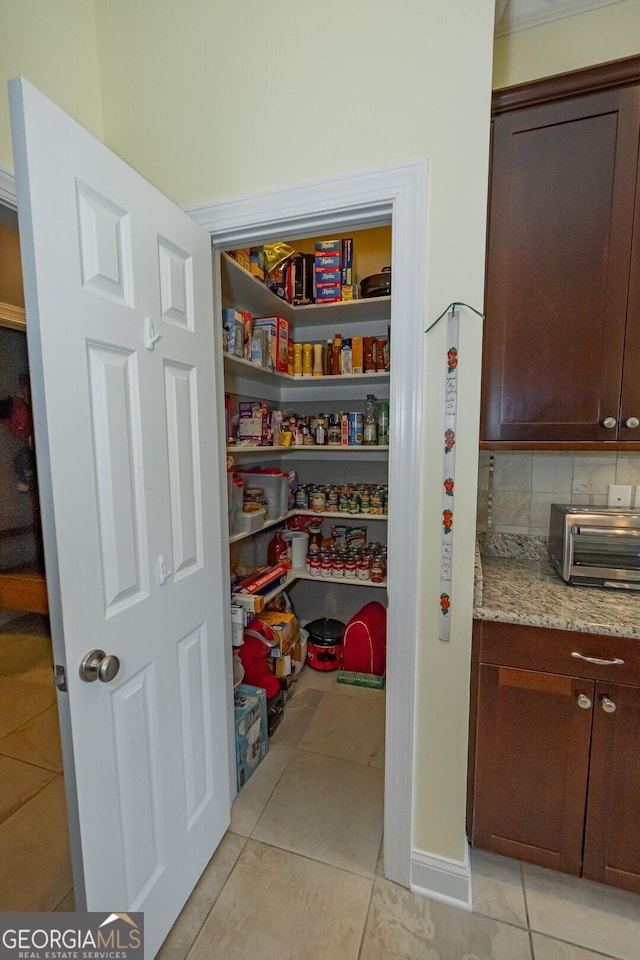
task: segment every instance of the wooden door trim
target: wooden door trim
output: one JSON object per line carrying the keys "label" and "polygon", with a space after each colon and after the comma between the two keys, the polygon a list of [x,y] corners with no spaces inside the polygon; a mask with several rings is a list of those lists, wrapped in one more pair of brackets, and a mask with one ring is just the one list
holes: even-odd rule
{"label": "wooden door trim", "polygon": [[592,66],[499,89],[492,93],[492,116],[512,110],[546,103],[558,99],[633,84],[640,82],[640,56],[637,55]]}

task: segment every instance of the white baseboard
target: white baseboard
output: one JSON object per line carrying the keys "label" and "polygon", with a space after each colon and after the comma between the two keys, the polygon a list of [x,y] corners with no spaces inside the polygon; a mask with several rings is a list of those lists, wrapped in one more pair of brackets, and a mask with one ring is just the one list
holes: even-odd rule
{"label": "white baseboard", "polygon": [[411,890],[415,893],[451,905],[460,909],[472,910],[471,870],[468,845],[465,845],[465,856],[463,862],[453,860],[414,849],[411,856]]}

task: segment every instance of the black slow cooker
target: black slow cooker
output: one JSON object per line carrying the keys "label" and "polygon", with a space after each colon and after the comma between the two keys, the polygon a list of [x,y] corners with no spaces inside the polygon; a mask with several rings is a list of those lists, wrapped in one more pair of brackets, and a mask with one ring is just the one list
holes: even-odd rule
{"label": "black slow cooker", "polygon": [[391,266],[382,267],[382,272],[366,277],[360,282],[360,292],[361,298],[371,298],[383,296],[389,296],[391,293]]}
{"label": "black slow cooker", "polygon": [[306,629],[309,635],[307,645],[307,663],[314,669],[324,671],[336,670],[340,667],[342,659],[342,641],[346,626],[343,622],[329,618],[319,618],[306,625]]}

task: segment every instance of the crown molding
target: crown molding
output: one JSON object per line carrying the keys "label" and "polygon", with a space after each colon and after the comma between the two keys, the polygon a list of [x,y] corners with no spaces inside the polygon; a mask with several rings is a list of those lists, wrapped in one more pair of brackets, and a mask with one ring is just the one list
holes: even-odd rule
{"label": "crown molding", "polygon": [[504,0],[497,0],[496,9],[497,16],[494,34],[496,38],[544,25],[548,23],[589,12],[622,1],[620,0],[509,0],[505,4]]}

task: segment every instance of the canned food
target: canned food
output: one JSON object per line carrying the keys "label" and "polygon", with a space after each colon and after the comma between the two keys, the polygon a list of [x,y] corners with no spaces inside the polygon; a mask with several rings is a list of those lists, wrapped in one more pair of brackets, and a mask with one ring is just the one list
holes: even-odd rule
{"label": "canned food", "polygon": [[354,555],[349,555],[345,558],[344,569],[344,575],[345,579],[356,579],[357,573],[357,563],[356,559]]}
{"label": "canned food", "polygon": [[337,556],[332,559],[332,576],[336,578],[345,578],[345,562],[343,558]]}
{"label": "canned food", "polygon": [[315,512],[322,512],[326,511],[326,494],[324,490],[312,490],[309,497],[309,502],[311,510]]}
{"label": "canned food", "polygon": [[366,554],[361,554],[357,563],[357,578],[361,580],[371,580],[371,562],[370,557]]}
{"label": "canned food", "polygon": [[320,559],[320,573],[323,578],[330,578],[332,573],[332,561],[329,556],[325,556]]}
{"label": "canned food", "polygon": [[370,578],[372,582],[380,583],[384,581],[385,573],[385,565],[382,556],[377,556],[372,559],[370,569]]}
{"label": "canned food", "polygon": [[321,562],[319,554],[309,554],[307,558],[307,562],[309,571],[312,576],[320,577],[321,571]]}

